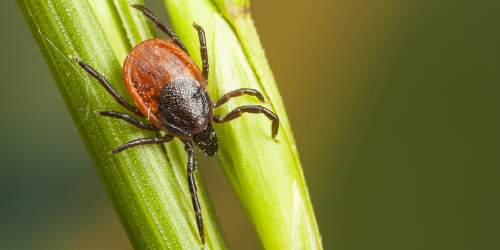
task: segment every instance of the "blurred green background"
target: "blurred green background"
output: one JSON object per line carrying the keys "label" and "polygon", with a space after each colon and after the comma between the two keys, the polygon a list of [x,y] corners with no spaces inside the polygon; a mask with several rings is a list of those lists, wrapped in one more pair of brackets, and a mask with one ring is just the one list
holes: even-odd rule
{"label": "blurred green background", "polygon": [[[280,1],[252,0],[252,14],[284,100],[294,132],[325,249],[500,249],[500,13],[500,1],[388,0],[342,1],[338,0]],[[2,116],[0,126],[0,249],[132,249],[128,240],[41,55],[14,0],[7,0],[0,9],[1,34],[0,63],[1,79],[0,104]],[[255,234],[216,160],[198,155],[216,212],[231,249],[260,249]],[[146,0],[146,4],[166,20],[166,13],[161,0]]]}

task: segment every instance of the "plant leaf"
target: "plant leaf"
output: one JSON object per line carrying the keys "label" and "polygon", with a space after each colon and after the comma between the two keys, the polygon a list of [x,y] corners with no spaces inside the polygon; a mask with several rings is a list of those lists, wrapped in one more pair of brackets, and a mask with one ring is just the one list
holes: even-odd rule
{"label": "plant leaf", "polygon": [[[90,65],[108,79],[111,84],[129,103],[133,103],[125,89],[121,75],[121,63],[127,50],[141,40],[152,37],[152,28],[136,20],[133,10],[129,12],[123,11],[126,1],[104,2],[93,1],[91,6],[87,0],[49,0],[45,1],[25,0],[17,0],[19,6],[45,59],[66,104],[116,210],[135,249],[199,249],[201,245],[190,199],[185,194],[187,183],[185,174],[186,164],[180,160],[186,152],[170,152],[170,159],[166,155],[164,149],[158,145],[150,145],[132,148],[111,156],[106,153],[129,140],[159,135],[141,130],[125,122],[96,115],[93,110],[115,110],[127,113],[104,89],[98,82],[68,59],[68,55],[73,55]],[[207,249],[227,249],[213,213],[204,208],[203,213],[207,233]],[[209,207],[209,200],[201,177],[197,172],[196,177],[201,188],[199,194],[203,206]],[[96,15],[94,8],[109,8]],[[181,168],[185,171],[183,176],[176,174]],[[181,148],[177,141],[172,147]]]}
{"label": "plant leaf", "polygon": [[271,122],[263,115],[246,114],[228,123],[214,126],[219,135],[220,149],[217,156],[232,186],[240,200],[258,235],[264,249],[322,249],[321,239],[303,175],[299,157],[283,103],[265,56],[249,12],[249,2],[245,0],[238,1],[224,0],[164,0],[175,31],[191,53],[192,58],[200,65],[199,44],[197,34],[192,27],[193,22],[200,24],[205,30],[211,71],[208,87],[213,100],[232,90],[243,88],[253,88],[262,92],[270,104],[262,104],[252,97],[247,96],[236,98],[216,110],[216,115],[224,115],[237,107],[247,105],[261,105],[276,113],[280,119],[280,128],[277,138],[280,144],[271,139]]}

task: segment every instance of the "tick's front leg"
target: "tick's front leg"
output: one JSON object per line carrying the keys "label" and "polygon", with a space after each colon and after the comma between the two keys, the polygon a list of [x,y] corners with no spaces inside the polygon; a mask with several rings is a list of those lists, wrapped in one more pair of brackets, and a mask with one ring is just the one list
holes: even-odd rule
{"label": "tick's front leg", "polygon": [[194,178],[195,166],[194,152],[191,140],[182,140],[185,145],[185,149],[188,154],[187,177],[190,192],[192,200],[194,212],[196,217],[196,220],[201,241],[203,245],[203,250],[205,246],[205,238],[203,222],[202,218],[201,209],[198,199],[197,194],[197,188],[196,183]]}

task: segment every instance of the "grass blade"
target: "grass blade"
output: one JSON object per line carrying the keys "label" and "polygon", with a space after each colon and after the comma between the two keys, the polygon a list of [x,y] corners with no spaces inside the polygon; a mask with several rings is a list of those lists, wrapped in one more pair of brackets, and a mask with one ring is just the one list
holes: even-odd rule
{"label": "grass blade", "polygon": [[220,139],[219,160],[231,184],[252,222],[262,244],[265,249],[322,249],[321,239],[305,182],[297,150],[285,109],[251,18],[249,10],[249,2],[244,0],[235,1],[225,0],[164,0],[175,31],[184,43],[195,61],[200,65],[199,44],[196,32],[192,27],[193,22],[200,24],[205,30],[207,37],[207,43],[211,73],[209,77],[209,88],[212,98],[216,100],[229,91],[241,88],[253,88],[262,92],[270,104],[262,104],[250,97],[239,97],[220,107],[215,113],[222,116],[240,105],[261,105],[275,112],[280,117],[280,128],[277,139],[281,142],[277,143],[271,139],[271,123],[265,116],[247,114],[229,123],[215,126]]}
{"label": "grass blade", "polygon": [[[133,10],[125,11],[127,1],[117,1],[113,2],[78,0],[49,0],[45,1],[29,0],[16,0],[43,55],[99,174],[116,210],[135,249],[199,249],[201,246],[191,205],[190,197],[186,196],[187,184],[185,173],[185,154],[177,141],[170,146],[178,151],[170,152],[168,159],[163,148],[157,145],[142,146],[127,150],[117,155],[110,156],[106,153],[127,141],[139,138],[159,136],[157,134],[140,130],[124,122],[95,115],[93,110],[113,110],[128,112],[115,102],[96,80],[75,66],[73,61],[68,60],[68,55],[76,56],[92,66],[109,80],[112,85],[131,103],[133,103],[125,89],[121,75],[121,64],[128,50],[139,41],[152,37],[152,29],[148,23],[144,24],[137,20]],[[207,249],[227,249],[215,218],[209,209],[203,210],[207,236]],[[209,200],[201,177],[197,172],[196,177],[200,187],[199,195],[203,208],[210,208]],[[94,8],[103,11],[96,14]],[[176,174],[184,171],[184,175]]]}

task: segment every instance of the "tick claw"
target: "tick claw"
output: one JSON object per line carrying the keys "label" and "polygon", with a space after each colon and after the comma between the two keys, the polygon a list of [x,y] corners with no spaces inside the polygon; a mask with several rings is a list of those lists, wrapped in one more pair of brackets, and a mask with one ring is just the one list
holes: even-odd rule
{"label": "tick claw", "polygon": [[77,63],[81,60],[75,56],[71,55],[68,55],[68,59],[69,58],[76,61]]}

